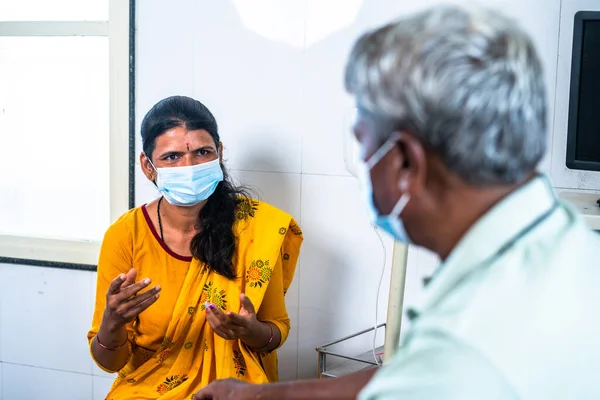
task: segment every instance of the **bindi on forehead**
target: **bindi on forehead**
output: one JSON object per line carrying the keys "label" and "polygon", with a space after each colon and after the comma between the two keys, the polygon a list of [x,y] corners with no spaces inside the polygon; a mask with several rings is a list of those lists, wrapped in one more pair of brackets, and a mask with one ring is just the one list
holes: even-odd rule
{"label": "bindi on forehead", "polygon": [[180,146],[184,144],[186,151],[193,151],[198,148],[207,146],[214,147],[214,141],[211,135],[207,132],[203,130],[197,130],[187,131],[187,129],[179,139]]}

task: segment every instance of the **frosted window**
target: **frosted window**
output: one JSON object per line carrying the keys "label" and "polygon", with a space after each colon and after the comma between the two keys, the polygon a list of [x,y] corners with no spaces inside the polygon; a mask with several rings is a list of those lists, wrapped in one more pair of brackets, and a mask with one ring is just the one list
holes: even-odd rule
{"label": "frosted window", "polygon": [[0,0],[0,21],[67,21],[82,20],[108,20],[108,4],[109,0]]}
{"label": "frosted window", "polygon": [[0,133],[1,147],[0,166],[0,234],[71,239],[100,240],[109,222],[109,121],[108,98],[108,37],[0,37]]}

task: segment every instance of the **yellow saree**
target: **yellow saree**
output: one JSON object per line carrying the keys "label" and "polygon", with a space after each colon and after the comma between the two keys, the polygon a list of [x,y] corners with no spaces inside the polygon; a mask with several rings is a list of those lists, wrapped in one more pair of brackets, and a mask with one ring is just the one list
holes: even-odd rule
{"label": "yellow saree", "polygon": [[[302,233],[291,216],[265,203],[252,200],[241,204],[237,214],[235,229],[238,239],[238,247],[235,261],[238,279],[230,280],[216,274],[196,259],[191,260],[164,336],[157,351],[152,352],[136,346],[135,329],[130,330],[132,353],[131,361],[121,370],[107,398],[111,400],[144,399],[190,399],[193,394],[213,380],[228,378],[235,378],[254,383],[263,383],[277,380],[277,352],[255,354],[243,342],[226,340],[213,333],[205,317],[205,301],[211,302],[224,311],[240,312],[240,294],[245,293],[254,304],[259,320],[266,303],[276,299],[280,302],[292,281],[302,239]],[[282,342],[290,329],[277,320],[269,320],[282,330]],[[274,307],[282,307],[287,318],[284,303]],[[94,332],[90,332],[87,338],[93,338]]]}

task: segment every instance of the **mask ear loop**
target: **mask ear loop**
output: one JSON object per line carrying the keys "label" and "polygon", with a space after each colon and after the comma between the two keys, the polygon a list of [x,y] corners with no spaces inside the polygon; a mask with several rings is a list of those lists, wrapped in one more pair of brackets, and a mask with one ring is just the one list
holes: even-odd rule
{"label": "mask ear loop", "polygon": [[390,215],[399,217],[406,205],[410,199],[410,195],[407,193],[403,193],[398,201],[392,210],[389,214]]}
{"label": "mask ear loop", "polygon": [[144,152],[144,154],[146,157],[148,161],[154,170],[158,173],[158,170],[157,169],[152,162],[150,158],[151,157],[148,157]]}
{"label": "mask ear loop", "polygon": [[370,169],[380,162],[383,157],[395,146],[398,140],[398,135],[393,135],[365,162]]}
{"label": "mask ear loop", "polygon": [[[158,171],[157,169],[152,162],[150,158],[147,154],[144,153],[145,156],[148,161],[157,174],[158,176]],[[156,179],[156,177],[153,181],[152,179],[152,184],[153,182],[155,186],[157,186]]]}

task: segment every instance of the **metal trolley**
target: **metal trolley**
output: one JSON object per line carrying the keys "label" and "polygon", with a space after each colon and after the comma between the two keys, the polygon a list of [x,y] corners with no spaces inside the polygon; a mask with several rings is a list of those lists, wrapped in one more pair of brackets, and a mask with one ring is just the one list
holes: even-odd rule
{"label": "metal trolley", "polygon": [[[329,343],[323,345],[316,348],[318,355],[318,363],[319,379],[337,377],[345,375],[369,368],[378,367],[378,365],[373,358],[373,353],[371,349],[359,355],[353,356],[342,354],[329,350],[330,347],[368,333],[374,331],[376,328],[372,327]],[[338,358],[338,362],[328,367],[328,356]],[[376,349],[376,353],[383,354],[383,346]],[[386,327],[386,323],[378,324],[377,329]]]}

